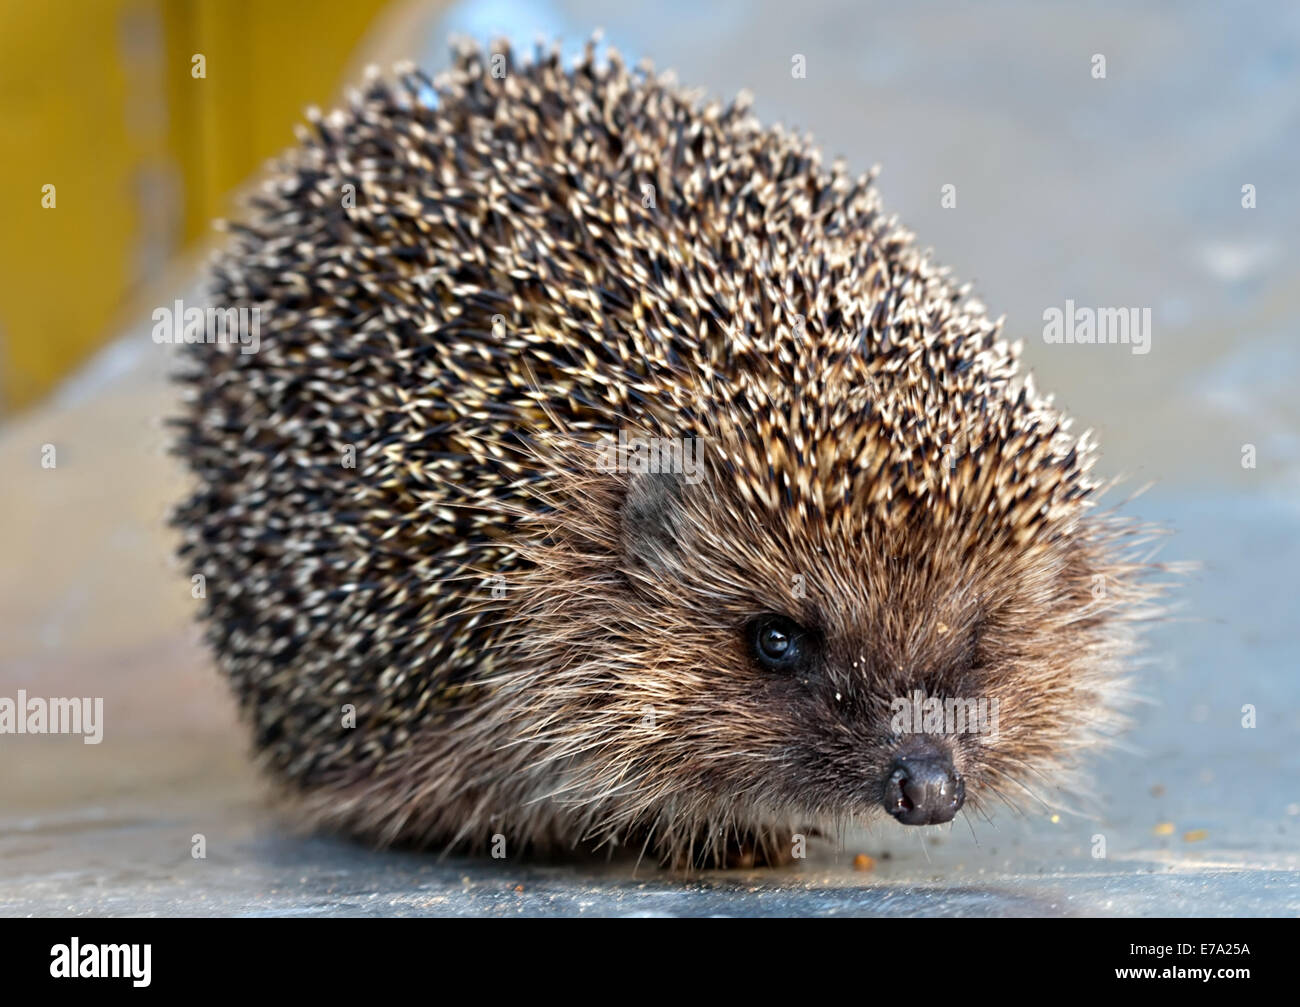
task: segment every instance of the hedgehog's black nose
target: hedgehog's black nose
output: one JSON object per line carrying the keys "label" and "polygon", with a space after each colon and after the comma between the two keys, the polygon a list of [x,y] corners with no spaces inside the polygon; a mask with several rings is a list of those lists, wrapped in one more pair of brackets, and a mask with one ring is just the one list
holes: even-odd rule
{"label": "hedgehog's black nose", "polygon": [[964,802],[964,784],[949,758],[937,753],[913,756],[898,756],[884,786],[883,803],[886,809],[900,824],[915,825],[937,824],[951,821]]}

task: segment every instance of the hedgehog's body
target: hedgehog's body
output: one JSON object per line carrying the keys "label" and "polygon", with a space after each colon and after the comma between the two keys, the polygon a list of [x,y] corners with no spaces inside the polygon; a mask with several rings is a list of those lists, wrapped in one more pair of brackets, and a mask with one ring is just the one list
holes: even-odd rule
{"label": "hedgehog's body", "polygon": [[[833,829],[884,806],[903,821],[946,821],[966,799],[1046,791],[1115,726],[1125,659],[1146,589],[1116,550],[1131,530],[1089,514],[1088,447],[1066,435],[1060,415],[1015,380],[1015,361],[992,324],[881,215],[872,188],[828,171],[800,140],[760,128],[742,108],[700,108],[661,80],[587,62],[568,72],[550,57],[494,77],[482,56],[464,53],[432,102],[422,78],[372,88],[349,112],[318,123],[217,271],[217,305],[261,307],[261,352],[195,348],[195,393],[181,446],[201,485],[180,513],[191,571],[206,575],[209,634],[273,771],[299,793],[313,815],[379,841],[521,846],[646,843],[663,858],[707,862],[741,846],[781,860],[792,832]],[[900,733],[893,702],[915,694],[996,700],[997,734]],[[656,476],[609,465],[603,439],[620,435],[684,441],[689,472]]]}

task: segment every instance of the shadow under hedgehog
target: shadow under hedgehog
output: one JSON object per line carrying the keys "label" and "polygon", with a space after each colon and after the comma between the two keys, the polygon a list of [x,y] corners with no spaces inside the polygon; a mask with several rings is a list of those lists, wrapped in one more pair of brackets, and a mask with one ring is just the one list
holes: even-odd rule
{"label": "shadow under hedgehog", "polygon": [[[257,309],[262,320],[258,353],[215,342],[183,347],[186,405],[177,445],[197,483],[176,514],[189,572],[206,577],[206,633],[251,725],[262,760],[309,819],[379,843],[521,852],[628,847],[681,867],[783,862],[811,835],[831,836],[880,814],[917,825],[1078,788],[1079,759],[1120,730],[1138,624],[1156,615],[1157,586],[1136,551],[1150,529],[1096,508],[1091,445],[1023,378],[995,323],[882,212],[869,175],[853,179],[788,132],[760,127],[743,102],[705,105],[650,69],[597,60],[593,46],[568,70],[554,49],[518,63],[508,48],[458,48],[452,70],[434,82],[407,66],[388,84],[373,76],[348,110],[319,116],[259,195],[214,270],[213,305]],[[911,697],[993,703],[996,731],[896,714]],[[611,443],[652,448],[612,454]]]}

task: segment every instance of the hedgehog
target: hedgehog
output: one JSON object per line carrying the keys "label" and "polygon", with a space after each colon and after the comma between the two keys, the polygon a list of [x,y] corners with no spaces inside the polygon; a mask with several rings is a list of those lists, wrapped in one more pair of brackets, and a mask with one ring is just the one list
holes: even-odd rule
{"label": "hedgehog", "polygon": [[930,826],[996,807],[1067,809],[1086,788],[1086,762],[1124,730],[1142,625],[1160,612],[1147,543],[1159,530],[1097,505],[1111,486],[1090,475],[1097,449],[1035,386],[984,307],[882,210],[873,172],[852,176],[840,159],[827,166],[809,138],[758,123],[746,93],[723,106],[642,62],[634,68],[593,40],[567,65],[555,45],[519,59],[507,44],[454,44],[452,68],[434,79],[409,64],[369,76],[342,111],[315,111],[231,232],[210,273],[213,305],[258,311],[261,342],[254,354],[217,341],[184,346],[177,445],[195,486],[175,512],[184,567],[207,584],[200,618],[270,777],[303,820],[378,845],[544,857],[623,848],[686,868],[786,863],[805,847],[877,820]]}

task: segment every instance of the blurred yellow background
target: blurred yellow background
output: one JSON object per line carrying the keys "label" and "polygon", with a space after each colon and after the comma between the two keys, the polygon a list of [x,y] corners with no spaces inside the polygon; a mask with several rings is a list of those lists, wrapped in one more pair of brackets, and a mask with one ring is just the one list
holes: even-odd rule
{"label": "blurred yellow background", "polygon": [[207,233],[212,219],[230,213],[229,195],[270,157],[294,142],[292,128],[306,105],[333,101],[352,52],[387,0],[65,0],[49,4],[0,0],[0,186],[7,208],[0,232],[0,414],[11,413],[37,400],[117,329],[143,286],[157,279],[173,257]]}

